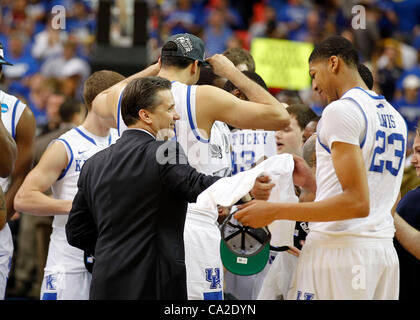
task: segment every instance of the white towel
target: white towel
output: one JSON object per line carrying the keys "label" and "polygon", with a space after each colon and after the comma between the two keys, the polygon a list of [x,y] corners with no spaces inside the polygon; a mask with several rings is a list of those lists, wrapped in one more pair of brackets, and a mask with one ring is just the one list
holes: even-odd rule
{"label": "white towel", "polygon": [[[275,184],[268,201],[271,202],[298,202],[293,183],[293,177],[294,163],[292,155],[288,154],[282,154],[273,156],[265,160],[255,167],[247,171],[241,172],[232,177],[228,177],[220,179],[200,194],[197,199],[196,204],[199,208],[206,211],[217,212],[217,205],[228,207],[232,206],[237,202],[253,188],[256,178],[263,173],[267,175],[271,178],[271,182]],[[268,226],[272,236],[270,244],[274,246],[293,246],[293,237],[295,226],[295,221],[285,220],[276,220]]]}

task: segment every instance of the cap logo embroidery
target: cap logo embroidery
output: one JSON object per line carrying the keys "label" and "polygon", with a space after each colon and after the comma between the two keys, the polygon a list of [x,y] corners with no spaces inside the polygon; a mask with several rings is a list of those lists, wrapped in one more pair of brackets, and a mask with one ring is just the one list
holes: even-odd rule
{"label": "cap logo embroidery", "polygon": [[187,53],[188,53],[193,50],[193,46],[191,40],[188,38],[184,37],[180,37],[176,40],[178,40],[180,45],[183,47],[186,52]]}

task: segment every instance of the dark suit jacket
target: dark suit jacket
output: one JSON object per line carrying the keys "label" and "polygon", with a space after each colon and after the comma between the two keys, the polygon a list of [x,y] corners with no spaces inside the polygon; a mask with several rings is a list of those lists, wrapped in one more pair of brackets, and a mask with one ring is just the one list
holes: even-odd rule
{"label": "dark suit jacket", "polygon": [[[90,252],[95,252],[95,263],[93,268],[90,295],[90,299],[187,299],[183,235],[186,212],[188,202],[195,202],[198,195],[219,178],[201,174],[187,164],[187,158],[178,143],[172,141],[166,142],[154,140],[152,136],[140,130],[127,130],[115,144],[91,157],[84,165],[78,181],[78,192],[73,201],[73,205],[66,227],[67,240],[71,245]],[[163,164],[157,160],[168,160]]]}

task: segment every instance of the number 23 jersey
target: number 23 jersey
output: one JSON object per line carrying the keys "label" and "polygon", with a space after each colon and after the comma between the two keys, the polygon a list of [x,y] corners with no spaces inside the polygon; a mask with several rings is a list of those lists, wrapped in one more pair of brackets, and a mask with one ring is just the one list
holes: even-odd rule
{"label": "number 23 jersey", "polygon": [[369,189],[370,211],[367,217],[330,222],[310,223],[309,227],[314,237],[318,234],[359,236],[375,238],[393,238],[395,230],[391,210],[397,199],[402,179],[405,159],[407,135],[407,128],[404,119],[384,98],[374,92],[355,87],[347,91],[340,99],[329,104],[324,110],[317,128],[318,138],[316,148],[317,166],[316,170],[317,190],[315,202],[337,195],[343,191],[334,169],[331,154],[331,147],[334,142],[342,142],[360,146],[366,171]]}

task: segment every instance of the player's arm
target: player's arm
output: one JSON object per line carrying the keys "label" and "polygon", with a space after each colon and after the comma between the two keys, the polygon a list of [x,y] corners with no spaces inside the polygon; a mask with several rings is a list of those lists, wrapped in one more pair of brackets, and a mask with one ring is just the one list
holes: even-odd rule
{"label": "player's arm", "polygon": [[396,231],[395,235],[397,239],[405,249],[413,255],[420,260],[420,231],[416,229],[409,224],[396,212],[394,216],[394,220]]}
{"label": "player's arm", "polygon": [[56,141],[46,150],[36,167],[28,174],[16,195],[14,204],[17,211],[34,215],[45,216],[60,214],[68,214],[71,208],[72,201],[66,200],[55,199],[44,194],[59,177],[67,166],[68,162],[67,154],[63,143]]}
{"label": "player's arm", "polygon": [[1,111],[0,114],[0,151],[1,149],[0,156],[0,177],[6,177],[10,175],[13,170],[14,164],[17,154],[17,149],[16,144],[14,140],[10,135],[4,126],[1,120]]}
{"label": "player's arm", "polygon": [[36,124],[35,117],[29,107],[26,107],[23,112],[16,127],[16,138],[15,138],[18,151],[14,169],[11,175],[11,184],[6,194],[7,214],[8,212],[7,219],[8,221],[14,213],[14,199],[18,190],[32,166],[34,151],[34,143]]}
{"label": "player's arm", "polygon": [[118,103],[120,96],[121,92],[126,85],[133,79],[145,77],[150,76],[156,76],[160,69],[160,63],[156,63],[141,71],[127,78],[107,89],[98,94],[92,102],[92,109],[98,116],[114,123],[115,128],[117,126],[118,108]]}
{"label": "player's arm", "polygon": [[221,89],[211,86],[198,86],[196,94],[196,107],[198,126],[208,132],[215,120],[223,121],[237,128],[276,130],[284,128],[290,124],[290,118],[284,104],[280,102],[268,92],[237,69],[229,59],[222,55],[216,55],[208,59],[212,66],[214,72],[220,76],[225,77],[233,83],[247,96],[250,101],[245,101],[238,98]]}
{"label": "player's arm", "polygon": [[342,193],[327,199],[318,202],[296,203],[271,203],[255,200],[243,205],[238,208],[242,209],[235,216],[240,222],[253,227],[261,227],[267,225],[273,221],[279,219],[313,222],[324,222],[366,217],[369,213],[369,193],[365,167],[360,147],[342,142],[334,142],[331,151],[334,168],[338,179],[342,187]]}
{"label": "player's arm", "polygon": [[2,230],[6,223],[7,211],[5,199],[4,194],[1,187],[0,188],[0,230]]}

